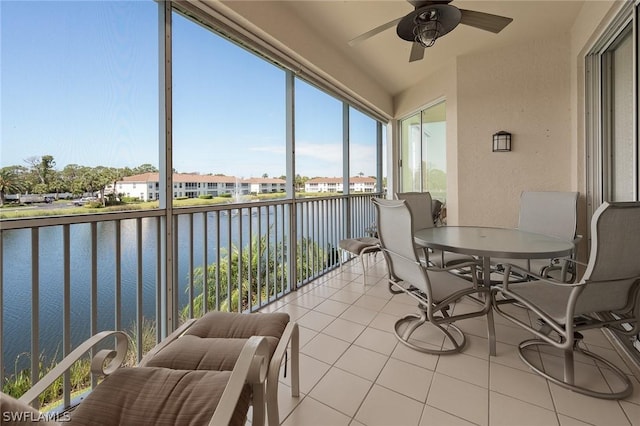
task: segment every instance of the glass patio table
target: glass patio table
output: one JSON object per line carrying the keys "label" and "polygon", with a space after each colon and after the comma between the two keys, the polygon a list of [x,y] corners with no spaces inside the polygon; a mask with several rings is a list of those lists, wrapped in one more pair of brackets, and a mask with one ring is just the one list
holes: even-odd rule
{"label": "glass patio table", "polygon": [[[491,283],[491,257],[519,259],[549,259],[557,257],[569,256],[575,248],[573,242],[563,240],[550,236],[522,231],[517,229],[467,226],[443,226],[417,230],[414,235],[415,242],[420,245],[431,248],[479,257],[482,261],[482,280],[480,284],[489,287]],[[490,354],[495,356],[495,331],[493,321],[493,314],[491,310],[487,315],[488,327],[489,348]]]}

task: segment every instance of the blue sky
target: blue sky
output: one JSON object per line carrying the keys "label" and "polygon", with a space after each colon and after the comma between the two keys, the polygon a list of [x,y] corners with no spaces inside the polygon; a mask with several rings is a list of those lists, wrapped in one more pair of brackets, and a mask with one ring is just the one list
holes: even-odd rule
{"label": "blue sky", "polygon": [[[93,166],[133,167],[144,163],[158,164],[158,63],[156,2],[146,0],[113,2],[83,1],[2,1],[0,5],[1,23],[1,121],[0,166],[22,164],[30,156],[53,155],[59,170],[67,164]],[[285,173],[285,72],[180,16],[174,14],[173,76],[174,168],[181,172],[220,173],[242,177],[267,175],[279,176]],[[342,103],[303,82],[296,85],[296,173],[308,176],[340,176],[342,172]],[[351,174],[375,175],[375,126],[373,120],[355,111],[352,115],[351,148],[353,154]]]}

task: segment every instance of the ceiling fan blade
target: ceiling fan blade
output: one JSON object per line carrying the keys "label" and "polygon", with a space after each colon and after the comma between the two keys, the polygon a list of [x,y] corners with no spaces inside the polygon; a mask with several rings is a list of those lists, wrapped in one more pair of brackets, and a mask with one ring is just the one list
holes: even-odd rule
{"label": "ceiling fan blade", "polygon": [[382,32],[397,25],[397,23],[403,18],[401,17],[396,19],[379,26],[349,41],[348,44],[353,47],[361,42]]}
{"label": "ceiling fan blade", "polygon": [[425,49],[423,46],[416,42],[415,41],[412,45],[409,62],[414,62],[423,59],[425,51]]}
{"label": "ceiling fan blade", "polygon": [[511,18],[476,11],[460,9],[462,15],[460,23],[491,32],[498,33],[504,29],[507,25],[514,20]]}

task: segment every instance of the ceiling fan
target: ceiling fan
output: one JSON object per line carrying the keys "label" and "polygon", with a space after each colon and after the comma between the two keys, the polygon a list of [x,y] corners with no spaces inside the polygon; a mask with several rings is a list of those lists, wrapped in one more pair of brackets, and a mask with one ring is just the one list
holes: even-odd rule
{"label": "ceiling fan", "polygon": [[398,18],[377,27],[349,41],[349,45],[353,46],[396,25],[397,35],[404,40],[412,42],[412,47],[409,62],[420,60],[424,57],[424,49],[433,45],[438,38],[450,32],[460,23],[466,25],[495,33],[498,33],[508,25],[514,19],[506,17],[476,11],[461,9],[449,4],[452,0],[431,1],[427,0],[406,0],[414,6],[414,10],[403,17]]}

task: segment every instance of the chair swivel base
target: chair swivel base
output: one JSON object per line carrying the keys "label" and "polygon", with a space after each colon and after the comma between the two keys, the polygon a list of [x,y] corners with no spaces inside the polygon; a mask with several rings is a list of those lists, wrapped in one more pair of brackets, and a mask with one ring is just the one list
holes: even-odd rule
{"label": "chair swivel base", "polygon": [[[560,350],[549,343],[538,339],[530,339],[520,343],[518,347],[519,355],[521,359],[531,370],[557,385],[575,392],[589,396],[602,399],[624,399],[633,393],[633,385],[625,373],[609,361],[594,353],[579,347],[577,343],[574,346],[573,351],[593,360],[599,368],[603,366],[616,376],[619,381],[625,386],[621,391],[602,392],[578,385],[568,382],[563,378],[559,378],[552,375],[542,367],[536,365],[526,357],[525,350],[533,347],[544,346],[554,348]],[[564,369],[571,368],[574,366],[565,366]]]}
{"label": "chair swivel base", "polygon": [[[452,324],[448,324],[447,329],[441,326],[427,321],[425,314],[410,314],[395,322],[394,333],[399,341],[410,348],[420,352],[437,355],[442,355],[460,353],[466,344],[466,338],[463,332],[456,326]],[[451,349],[434,349],[426,344],[422,345],[417,343],[416,339],[411,339],[412,334],[420,327],[429,325],[441,332],[454,347]],[[456,338],[448,329],[453,330],[458,337]]]}

